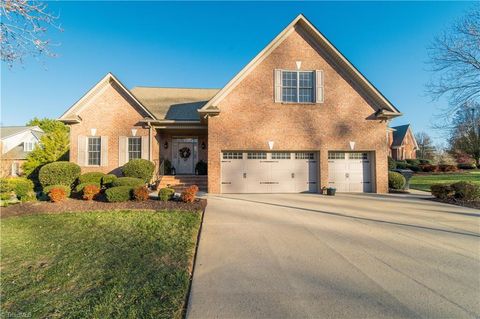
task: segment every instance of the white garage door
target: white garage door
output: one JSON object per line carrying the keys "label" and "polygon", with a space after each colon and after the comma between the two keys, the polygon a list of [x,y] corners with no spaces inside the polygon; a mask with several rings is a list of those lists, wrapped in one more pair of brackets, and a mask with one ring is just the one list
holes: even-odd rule
{"label": "white garage door", "polygon": [[221,177],[221,189],[222,193],[290,193],[313,192],[317,192],[317,154],[313,152],[228,152],[224,151],[222,154]]}
{"label": "white garage door", "polygon": [[328,156],[329,174],[329,186],[336,188],[338,192],[372,192],[372,175],[370,153],[366,152],[329,152]]}

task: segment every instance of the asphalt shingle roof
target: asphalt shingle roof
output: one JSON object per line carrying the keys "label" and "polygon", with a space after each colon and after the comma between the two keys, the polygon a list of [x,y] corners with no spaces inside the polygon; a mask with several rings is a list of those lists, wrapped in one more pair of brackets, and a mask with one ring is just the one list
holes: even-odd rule
{"label": "asphalt shingle roof", "polygon": [[406,125],[391,127],[395,130],[393,133],[393,141],[392,146],[395,147],[401,146],[407,132],[410,125],[408,124]]}
{"label": "asphalt shingle roof", "polygon": [[2,126],[4,127],[0,127],[0,134],[1,138],[5,138],[12,135],[31,129],[33,127],[25,126]]}

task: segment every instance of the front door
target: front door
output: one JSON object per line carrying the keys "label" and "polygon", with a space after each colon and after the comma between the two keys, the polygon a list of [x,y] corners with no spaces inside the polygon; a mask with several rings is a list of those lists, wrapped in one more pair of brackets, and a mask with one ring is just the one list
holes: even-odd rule
{"label": "front door", "polygon": [[173,141],[172,156],[173,161],[172,161],[176,171],[176,174],[195,174],[195,160],[198,156],[197,151],[198,144],[198,140],[194,138],[181,138],[175,139],[174,137]]}

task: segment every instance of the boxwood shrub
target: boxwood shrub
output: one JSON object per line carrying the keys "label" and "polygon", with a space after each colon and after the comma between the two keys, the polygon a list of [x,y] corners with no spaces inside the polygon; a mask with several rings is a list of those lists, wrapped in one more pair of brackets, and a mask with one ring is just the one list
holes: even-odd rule
{"label": "boxwood shrub", "polygon": [[105,192],[106,198],[108,202],[124,202],[130,200],[132,191],[132,187],[128,186],[116,186],[118,187],[113,187],[106,190]]}
{"label": "boxwood shrub", "polygon": [[47,186],[43,188],[43,193],[46,195],[48,195],[52,189],[61,188],[61,189],[65,190],[66,196],[69,197],[70,197],[71,193],[71,188],[68,186],[60,184],[56,184],[58,185],[53,185]]}
{"label": "boxwood shrub", "polygon": [[390,189],[399,190],[403,189],[406,183],[405,177],[399,173],[397,172],[389,172],[388,175],[388,179],[389,187]]}
{"label": "boxwood shrub", "polygon": [[80,167],[77,164],[69,162],[61,161],[47,164],[40,168],[39,175],[39,180],[42,187],[44,188],[51,185],[65,185],[71,187],[80,175],[81,171]]}
{"label": "boxwood shrub", "polygon": [[117,179],[117,176],[113,174],[107,174],[102,177],[101,184],[106,187],[111,187],[113,182]]}
{"label": "boxwood shrub", "polygon": [[122,172],[125,177],[132,177],[141,179],[145,182],[149,182],[152,179],[154,170],[155,167],[153,163],[147,160],[143,159],[132,159],[122,167]]}
{"label": "boxwood shrub", "polygon": [[92,183],[101,184],[102,180],[102,179],[105,175],[104,173],[98,172],[89,172],[81,175],[80,176],[78,179],[78,183],[80,184],[87,183]]}
{"label": "boxwood shrub", "polygon": [[112,186],[114,187],[123,186],[128,186],[132,188],[133,188],[144,185],[145,183],[145,181],[141,179],[132,177],[121,177],[116,179],[112,182]]}
{"label": "boxwood shrub", "polygon": [[445,199],[452,198],[455,194],[455,190],[448,184],[434,184],[430,186],[430,187],[432,195],[440,199]]}
{"label": "boxwood shrub", "polygon": [[35,199],[34,192],[34,185],[32,181],[26,178],[18,177],[13,178],[0,178],[0,193],[9,193],[14,192],[17,198],[22,201],[27,201]]}
{"label": "boxwood shrub", "polygon": [[173,196],[175,192],[175,190],[171,188],[163,188],[161,189],[160,189],[158,194],[159,200],[166,202],[166,201],[170,200]]}
{"label": "boxwood shrub", "polygon": [[460,182],[453,183],[451,186],[454,192],[455,192],[454,197],[462,200],[469,201],[480,200],[480,185],[469,182],[464,181],[460,181]]}

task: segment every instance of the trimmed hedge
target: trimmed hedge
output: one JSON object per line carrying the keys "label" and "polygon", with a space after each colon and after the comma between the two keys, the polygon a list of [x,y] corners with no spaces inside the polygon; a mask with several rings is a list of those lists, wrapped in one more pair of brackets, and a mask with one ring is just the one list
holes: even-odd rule
{"label": "trimmed hedge", "polygon": [[14,192],[18,199],[22,201],[29,201],[35,199],[36,197],[34,193],[34,185],[32,181],[26,178],[18,177],[14,178],[0,178],[0,193],[9,193]]}
{"label": "trimmed hedge", "polygon": [[98,172],[89,172],[81,175],[78,179],[78,183],[81,184],[86,183],[90,183],[101,184],[102,180],[105,175],[104,173]]}
{"label": "trimmed hedge", "polygon": [[440,199],[446,199],[451,198],[455,195],[455,191],[450,185],[446,184],[434,184],[430,186],[430,187],[432,195]]}
{"label": "trimmed hedge", "polygon": [[403,189],[406,183],[405,177],[399,173],[397,172],[388,172],[388,181],[389,187],[390,189],[399,190]]}
{"label": "trimmed hedge", "polygon": [[132,191],[132,187],[128,186],[116,186],[118,187],[113,187],[106,190],[105,192],[106,198],[108,202],[124,202],[130,200]]}
{"label": "trimmed hedge", "polygon": [[414,165],[412,166],[416,166],[420,165],[420,160],[418,159],[406,159],[407,164]]}
{"label": "trimmed hedge", "polygon": [[71,190],[69,186],[59,184],[57,185],[51,185],[43,188],[43,193],[46,195],[48,195],[52,189],[59,188],[61,188],[65,190],[67,198],[68,196],[69,198],[71,194]]}
{"label": "trimmed hedge", "polygon": [[480,200],[480,185],[469,182],[464,181],[460,181],[453,184],[451,186],[455,193],[454,195],[455,197],[456,198],[468,201]]}
{"label": "trimmed hedge", "polygon": [[47,164],[40,168],[39,175],[39,179],[40,183],[43,188],[53,185],[65,185],[69,187],[75,182],[80,175],[81,171],[80,166],[74,163],[68,162],[64,162],[60,161]]}
{"label": "trimmed hedge", "polygon": [[396,168],[399,169],[406,169],[407,167],[407,162],[405,161],[396,161]]}
{"label": "trimmed hedge", "polygon": [[74,190],[77,193],[82,193],[84,188],[89,185],[93,185],[99,188],[101,188],[101,184],[100,183],[92,182],[86,182],[77,185]]}
{"label": "trimmed hedge", "polygon": [[145,185],[145,184],[144,180],[138,178],[130,177],[121,177],[116,179],[111,183],[112,185],[112,187],[124,186],[128,186],[132,188]]}
{"label": "trimmed hedge", "polygon": [[113,174],[106,174],[108,175],[104,175],[102,178],[101,184],[106,187],[111,187],[113,182],[117,179],[117,176]]}
{"label": "trimmed hedge", "polygon": [[163,188],[161,189],[160,189],[158,194],[159,200],[166,202],[166,201],[170,200],[173,196],[175,192],[175,190],[171,188]]}
{"label": "trimmed hedge", "polygon": [[130,177],[142,179],[146,183],[152,179],[155,166],[154,167],[154,163],[144,159],[132,159],[122,167],[122,172],[125,177]]}

